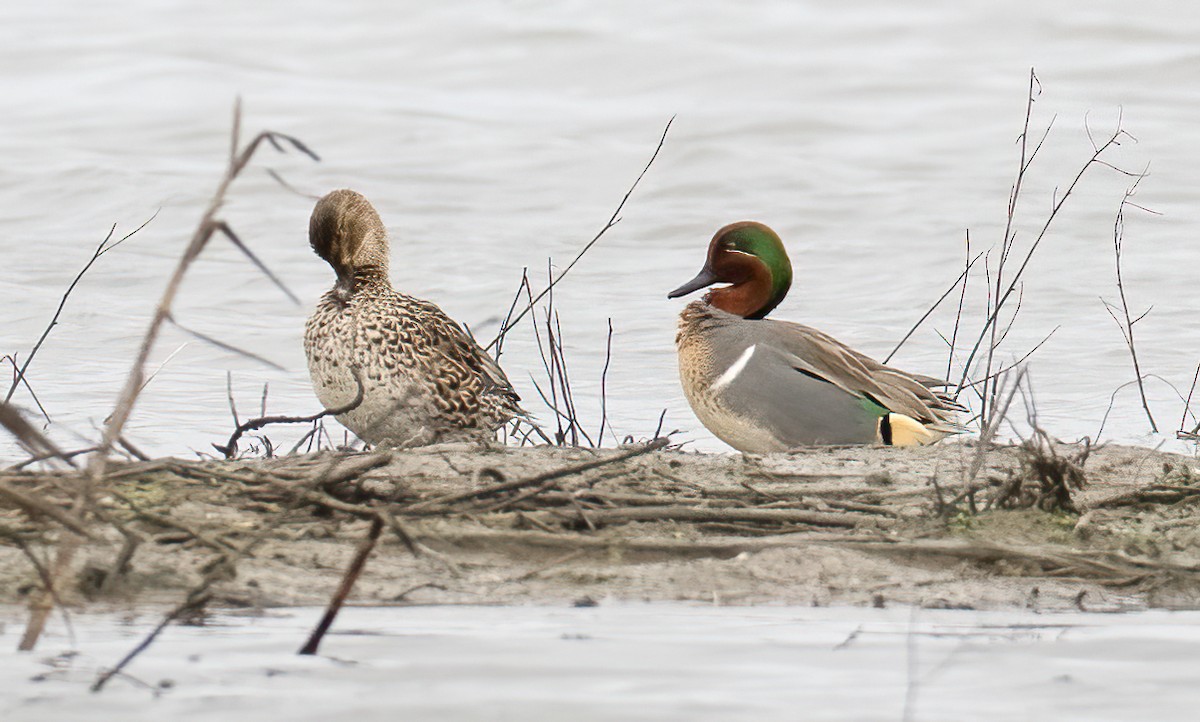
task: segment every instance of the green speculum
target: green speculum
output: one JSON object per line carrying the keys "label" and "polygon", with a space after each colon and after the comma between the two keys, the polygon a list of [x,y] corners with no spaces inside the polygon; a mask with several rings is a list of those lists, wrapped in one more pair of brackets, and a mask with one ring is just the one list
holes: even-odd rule
{"label": "green speculum", "polygon": [[874,416],[881,417],[891,413],[889,409],[885,407],[869,396],[865,395],[859,398],[859,403],[862,408]]}

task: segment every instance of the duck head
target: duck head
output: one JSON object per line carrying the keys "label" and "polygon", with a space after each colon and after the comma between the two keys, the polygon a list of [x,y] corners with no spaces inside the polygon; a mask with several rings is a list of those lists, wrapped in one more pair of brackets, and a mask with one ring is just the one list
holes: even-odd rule
{"label": "duck head", "polygon": [[668,298],[680,297],[716,283],[727,283],[731,285],[710,290],[704,299],[707,303],[726,312],[750,319],[762,319],[785,298],[792,280],[792,268],[784,246],[778,235],[766,225],[751,220],[729,224],[717,231],[710,243],[705,264],[696,277],[668,294]]}
{"label": "duck head", "polygon": [[386,279],[388,272],[388,244],[386,230],[379,215],[364,195],[352,190],[342,189],[329,192],[317,202],[310,218],[309,235],[310,243],[316,254],[330,264],[337,274],[336,293],[344,300],[348,299],[358,279],[374,276],[381,276]]}

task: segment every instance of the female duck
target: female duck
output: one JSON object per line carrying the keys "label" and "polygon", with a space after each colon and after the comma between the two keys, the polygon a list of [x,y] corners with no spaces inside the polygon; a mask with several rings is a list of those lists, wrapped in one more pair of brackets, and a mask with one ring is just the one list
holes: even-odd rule
{"label": "female duck", "polygon": [[457,324],[434,304],[394,291],[388,276],[389,247],[385,228],[376,210],[364,196],[352,190],[336,190],[319,199],[310,218],[309,237],[313,250],[333,267],[337,278],[333,289],[324,294],[306,325],[305,348],[314,391],[327,409],[350,407],[358,397],[361,383],[361,402],[335,418],[355,434],[370,444],[405,447],[460,440],[484,440],[513,416],[523,415],[517,395],[497,363]]}
{"label": "female duck", "polygon": [[953,421],[953,413],[962,407],[930,388],[948,385],[942,380],[907,373],[876,362],[819,331],[799,324],[763,318],[785,298],[792,280],[792,267],[780,238],[770,228],[758,222],[739,222],[721,228],[711,241],[705,266],[694,279],[668,294],[673,299],[717,283],[732,284],[709,291],[702,300],[692,302],[681,312],[677,342],[681,381],[689,403],[699,419],[715,435],[738,450],[753,453],[766,453],[819,444],[926,444],[961,430]]}

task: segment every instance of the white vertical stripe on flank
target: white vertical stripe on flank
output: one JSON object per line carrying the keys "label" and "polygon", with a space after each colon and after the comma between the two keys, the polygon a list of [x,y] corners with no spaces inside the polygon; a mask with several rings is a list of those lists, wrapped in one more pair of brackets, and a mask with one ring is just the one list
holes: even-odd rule
{"label": "white vertical stripe on flank", "polygon": [[716,392],[733,382],[736,378],[744,369],[750,360],[756,350],[756,345],[750,345],[739,357],[711,386],[711,391]]}

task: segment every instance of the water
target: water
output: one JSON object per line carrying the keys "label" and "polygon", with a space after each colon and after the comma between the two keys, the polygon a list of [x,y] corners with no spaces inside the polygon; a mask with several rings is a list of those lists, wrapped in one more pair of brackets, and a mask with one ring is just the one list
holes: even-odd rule
{"label": "water", "polygon": [[[0,14],[0,195],[6,213],[0,267],[0,353],[26,352],[51,315],[59,296],[113,222],[124,233],[161,210],[150,226],[92,268],[30,371],[37,393],[53,418],[52,434],[69,447],[95,436],[119,389],[155,301],[222,171],[234,97],[244,98],[246,132],[268,127],[296,135],[322,154],[322,163],[265,150],[232,192],[225,217],[305,302],[293,307],[228,245],[217,240],[192,270],[176,308],[180,322],[283,364],[281,373],[169,329],[155,353],[156,364],[177,350],[142,397],[128,436],[153,453],[187,454],[229,434],[225,373],[229,370],[243,412],[256,413],[264,382],[273,414],[314,411],[300,344],[302,320],[333,274],[306,246],[309,199],[284,191],[263,170],[272,167],[307,194],[350,185],[372,198],[392,230],[394,281],[490,338],[526,266],[540,283],[549,256],[562,265],[605,221],[651,152],[668,118],[678,115],[663,152],[615,226],[556,294],[581,412],[597,427],[607,318],[616,329],[608,387],[609,415],[618,434],[649,435],[661,413],[701,450],[725,448],[698,425],[678,389],[672,340],[677,303],[663,295],[698,270],[711,232],[732,219],[758,218],[780,231],[797,265],[797,285],[776,316],[817,325],[867,352],[881,357],[959,272],[966,228],[980,251],[1001,238],[1030,66],[1036,66],[1044,89],[1036,104],[1035,130],[1058,118],[1025,188],[1020,240],[1032,240],[1052,201],[1090,153],[1084,118],[1101,138],[1114,127],[1119,108],[1132,135],[1108,160],[1130,170],[1152,169],[1135,200],[1163,215],[1129,212],[1124,271],[1134,313],[1155,306],[1136,330],[1144,368],[1186,391],[1200,354],[1200,324],[1196,312],[1200,97],[1200,11],[1169,2],[1099,3],[1062,9],[1043,3],[641,3],[391,3],[363,0],[333,7],[326,3],[254,3],[220,8],[174,3],[8,3]],[[1116,300],[1111,242],[1114,215],[1129,178],[1095,166],[1078,188],[1030,267],[1020,317],[1002,357],[1017,356],[1058,327],[1032,364],[1042,422],[1063,437],[1096,433],[1112,391],[1134,376],[1119,331],[1098,299]],[[913,370],[942,373],[953,314],[947,309],[909,343],[896,362]],[[514,333],[503,363],[530,407],[548,420],[530,379],[543,376],[527,325]],[[1111,440],[1153,441],[1132,388],[1122,391],[1105,432]],[[1164,431],[1177,428],[1183,403],[1163,381],[1150,381],[1151,399]],[[979,328],[982,281],[968,297],[968,327]]]}
{"label": "water", "polygon": [[[87,443],[110,410],[151,312],[222,171],[234,97],[244,98],[246,132],[269,128],[297,135],[323,156],[321,164],[266,149],[233,190],[224,217],[303,300],[294,307],[225,243],[215,241],[192,270],[175,309],[181,323],[281,363],[282,373],[167,329],[153,363],[169,360],[143,394],[127,435],[151,453],[188,455],[228,436],[227,370],[243,415],[256,413],[264,382],[273,414],[316,411],[300,348],[302,320],[333,274],[306,246],[309,200],[280,188],[263,170],[273,167],[306,194],[348,185],[370,196],[393,231],[393,280],[491,338],[525,267],[540,281],[549,256],[561,265],[599,230],[651,153],[668,117],[677,116],[662,153],[616,225],[556,292],[581,411],[597,427],[607,319],[615,326],[607,411],[618,434],[649,435],[660,413],[698,449],[724,449],[694,421],[678,387],[672,341],[678,308],[664,293],[695,274],[712,231],[731,220],[758,218],[781,232],[797,265],[797,286],[775,315],[814,325],[881,357],[959,272],[966,228],[979,250],[1001,238],[1030,65],[1042,80],[1033,127],[1058,119],[1026,183],[1018,226],[1023,245],[1033,239],[1051,204],[1091,152],[1084,119],[1101,139],[1121,114],[1132,135],[1108,160],[1129,170],[1151,169],[1135,200],[1162,215],[1129,211],[1124,274],[1134,313],[1155,307],[1136,329],[1143,368],[1186,391],[1200,354],[1197,284],[1200,177],[1200,9],[1173,2],[1063,4],[963,2],[422,3],[373,1],[203,4],[131,2],[6,3],[0,11],[0,353],[26,352],[47,322],[63,290],[113,223],[126,233],[158,211],[155,221],[86,275],[30,372],[36,391],[54,420],[49,433],[67,448]],[[323,717],[337,705],[403,707],[448,718],[486,711],[658,718],[739,713],[836,719],[900,719],[909,678],[908,612],[628,608],[593,611],[445,609],[347,613],[338,627],[377,635],[331,637],[325,651],[355,664],[289,656],[313,613],[235,624],[230,633],[174,628],[134,671],[151,682],[170,676],[178,685],[151,706],[146,691],[122,682],[100,699],[87,695],[78,668],[111,663],[145,628],[80,623],[83,662],[40,685],[26,683],[61,637],[36,656],[4,658],[5,719],[103,706],[128,717],[213,709],[228,692],[249,707]],[[1167,718],[1192,696],[1195,617],[1171,615],[1054,620],[1065,626],[1014,632],[1031,617],[922,613],[918,623],[953,634],[919,637],[917,719]],[[1134,376],[1120,335],[1099,297],[1116,300],[1111,243],[1114,214],[1130,179],[1098,166],[1087,174],[1030,266],[1020,317],[1003,358],[1020,354],[1058,327],[1032,362],[1041,422],[1062,437],[1095,434],[1114,389]],[[896,358],[901,367],[940,374],[953,314],[939,313]],[[547,418],[530,379],[542,376],[528,325],[515,331],[502,362],[532,410]],[[1106,438],[1155,444],[1135,396],[1126,388],[1107,423]],[[1183,404],[1163,381],[1148,387],[1162,429],[1176,429]],[[982,283],[968,297],[967,329],[979,327]],[[865,631],[848,648],[831,651],[861,625]],[[4,438],[0,460],[20,457]]]}
{"label": "water", "polygon": [[[602,606],[594,609],[445,607],[345,610],[316,658],[294,655],[318,616],[318,610],[279,611],[264,618],[217,617],[210,628],[172,627],[99,696],[86,691],[98,671],[123,656],[155,622],[150,615],[122,622],[104,616],[76,619],[77,643],[72,646],[57,623],[36,654],[0,654],[0,716],[10,721],[104,715],[128,719],[195,719],[230,713],[262,719],[440,719],[723,720],[727,719],[886,720],[1069,720],[1190,719],[1194,714],[1194,666],[1200,638],[1197,614],[1160,612],[1118,615],[1040,615],[1028,613],[791,608],[717,608],[666,604]],[[0,637],[5,648],[15,641],[17,624]]]}

